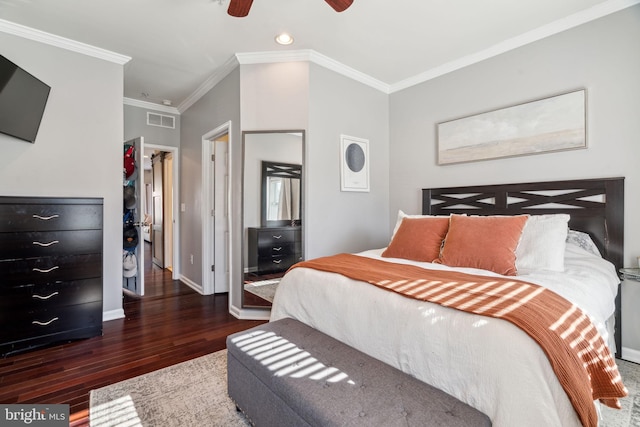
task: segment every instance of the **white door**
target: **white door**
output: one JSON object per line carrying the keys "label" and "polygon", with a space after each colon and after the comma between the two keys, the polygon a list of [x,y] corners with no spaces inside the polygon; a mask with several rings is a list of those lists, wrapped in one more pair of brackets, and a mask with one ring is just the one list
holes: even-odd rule
{"label": "white door", "polygon": [[229,292],[229,275],[227,258],[228,250],[228,219],[227,215],[228,209],[227,205],[229,186],[228,167],[227,163],[228,159],[227,153],[228,149],[228,138],[226,134],[224,139],[218,138],[212,142],[214,151],[214,180],[213,184],[214,192],[214,267],[214,293]]}
{"label": "white door", "polygon": [[[144,242],[142,226],[144,218],[143,209],[143,199],[145,195],[145,189],[143,177],[143,160],[144,140],[142,136],[123,143],[125,149],[129,146],[133,146],[135,155],[134,158],[135,170],[132,175],[127,176],[127,172],[128,168],[123,168],[123,201],[124,205],[123,218],[123,288],[142,296],[144,293]],[[124,232],[125,224],[125,219],[132,222],[137,234],[137,244],[133,247],[129,240],[130,232],[126,237]],[[135,256],[135,270],[128,268],[131,258],[125,256],[127,251]]]}

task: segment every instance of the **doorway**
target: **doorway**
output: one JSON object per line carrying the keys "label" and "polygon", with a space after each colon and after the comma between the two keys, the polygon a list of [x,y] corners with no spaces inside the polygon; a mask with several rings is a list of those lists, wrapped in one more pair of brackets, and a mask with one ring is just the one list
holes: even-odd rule
{"label": "doorway", "polygon": [[230,214],[229,152],[230,134],[230,121],[209,132],[202,137],[202,187],[203,191],[202,210],[203,237],[202,242],[202,293],[206,295],[210,294],[230,292],[230,251],[229,232],[231,219]]}
{"label": "doorway", "polygon": [[[172,280],[179,280],[178,247],[179,249],[178,200],[178,175],[178,148],[152,144],[145,144],[144,153],[144,188],[145,186],[143,209],[145,220],[143,231],[145,251],[149,255],[144,267],[145,276],[156,275],[170,272]],[[148,289],[147,294],[162,294],[162,289]]]}
{"label": "doorway", "polygon": [[173,236],[173,214],[172,210],[173,198],[172,176],[173,160],[173,153],[157,150],[150,151],[151,166],[151,174],[145,173],[145,182],[146,192],[149,204],[145,213],[148,231],[145,235],[145,239],[151,244],[152,263],[162,269],[173,270],[172,246]]}

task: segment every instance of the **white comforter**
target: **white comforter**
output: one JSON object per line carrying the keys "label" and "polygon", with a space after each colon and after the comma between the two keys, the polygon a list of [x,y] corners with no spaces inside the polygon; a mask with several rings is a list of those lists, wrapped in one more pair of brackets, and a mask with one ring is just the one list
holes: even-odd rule
{"label": "white comforter", "polygon": [[[306,268],[295,268],[283,278],[277,290],[271,314],[271,321],[286,317],[294,318],[445,391],[487,414],[496,427],[579,426],[580,422],[546,357],[536,342],[518,328],[507,321],[471,314],[429,303],[410,299],[334,273],[326,273]],[[613,314],[618,281],[613,265],[571,244],[567,244],[564,273],[540,272],[519,276],[521,280],[539,284],[551,289],[583,309],[591,318],[605,340],[610,339],[604,322]],[[373,250],[358,254],[389,261],[408,263],[431,269],[450,269],[441,265],[379,257],[383,250]],[[484,270],[461,269],[474,274],[494,275]]]}

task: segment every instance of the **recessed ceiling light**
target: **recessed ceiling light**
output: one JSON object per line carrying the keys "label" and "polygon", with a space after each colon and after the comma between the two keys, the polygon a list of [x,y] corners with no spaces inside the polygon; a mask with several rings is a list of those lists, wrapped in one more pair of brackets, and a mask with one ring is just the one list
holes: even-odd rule
{"label": "recessed ceiling light", "polygon": [[279,44],[284,45],[289,45],[293,43],[294,39],[290,34],[286,33],[281,33],[275,37],[275,41]]}

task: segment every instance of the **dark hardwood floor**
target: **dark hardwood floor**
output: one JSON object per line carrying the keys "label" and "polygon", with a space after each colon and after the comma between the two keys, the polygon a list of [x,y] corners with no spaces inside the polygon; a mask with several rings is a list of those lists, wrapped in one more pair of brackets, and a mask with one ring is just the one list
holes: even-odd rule
{"label": "dark hardwood floor", "polygon": [[102,336],[41,349],[0,359],[0,403],[13,403],[70,404],[70,414],[78,413],[85,418],[89,405],[89,394],[91,390],[223,349],[227,335],[249,328],[264,322],[239,320],[228,313],[228,294],[202,296],[180,282],[171,280],[171,272],[154,266],[148,261],[145,270],[145,297],[123,296],[125,318],[104,322]]}

